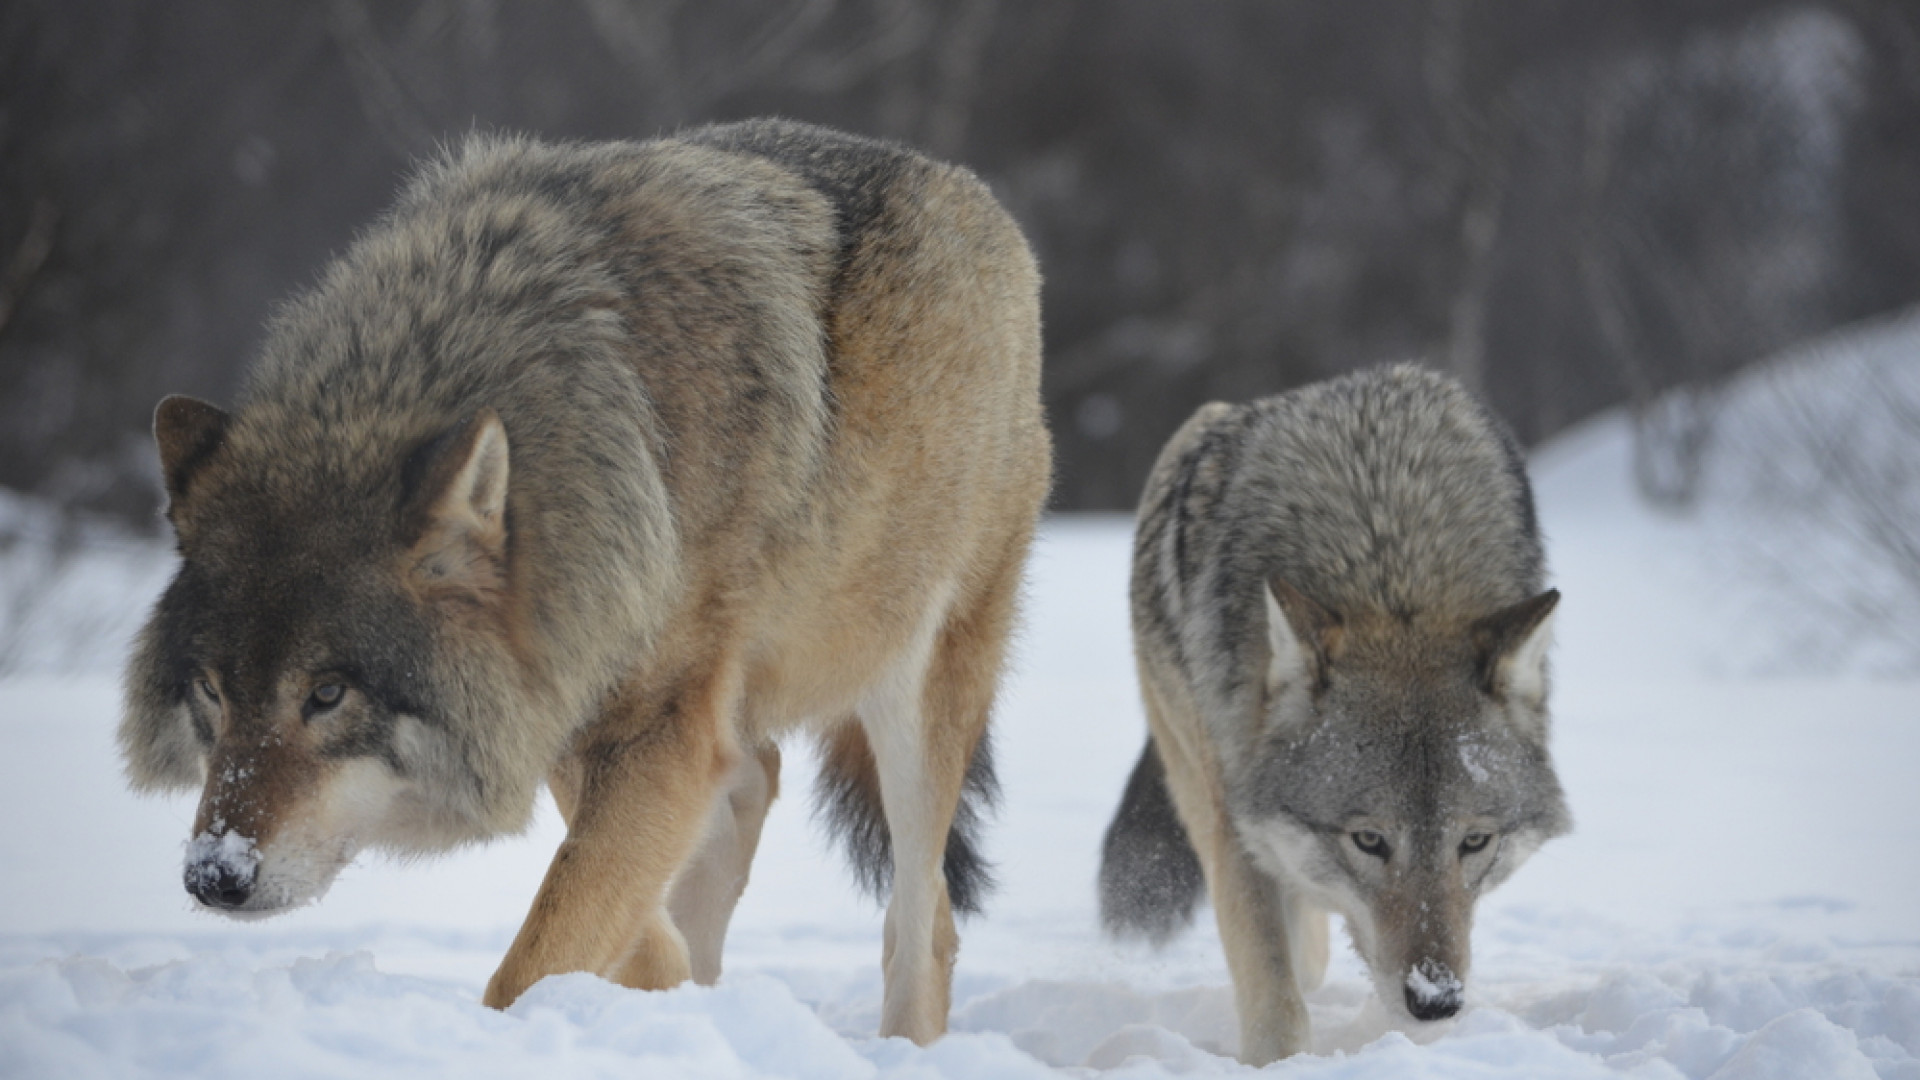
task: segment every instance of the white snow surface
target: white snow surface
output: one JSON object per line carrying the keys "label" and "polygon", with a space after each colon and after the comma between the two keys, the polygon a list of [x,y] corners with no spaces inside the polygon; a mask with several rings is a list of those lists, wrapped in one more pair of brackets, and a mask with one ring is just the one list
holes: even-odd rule
{"label": "white snow surface", "polygon": [[[1125,598],[1130,520],[1124,515],[1059,515],[1045,522],[1032,567],[1027,621],[995,724],[1005,798],[987,840],[1002,882],[985,916],[963,925],[950,1035],[930,1048],[879,1038],[881,920],[807,812],[810,761],[797,743],[715,986],[637,993],[582,973],[545,979],[505,1013],[482,1008],[479,994],[526,910],[562,829],[547,801],[528,834],[421,864],[362,859],[319,904],[264,923],[239,924],[194,911],[180,883],[194,800],[129,795],[113,743],[124,629],[102,637],[90,670],[0,679],[0,892],[0,1077],[870,1077],[1213,1076],[1239,1074],[1231,990],[1211,915],[1162,953],[1101,939],[1093,885],[1100,837],[1144,736],[1129,652]],[[1561,605],[1554,656],[1554,753],[1577,823],[1479,906],[1465,1011],[1451,1022],[1392,1031],[1355,956],[1340,941],[1326,985],[1310,995],[1314,1051],[1269,1067],[1271,1075],[1308,1078],[1920,1078],[1920,679],[1759,671],[1755,607],[1721,569],[1723,532],[1705,520],[1648,511],[1629,490],[1627,423],[1616,416],[1585,424],[1537,454],[1532,466]],[[132,608],[152,594],[120,586]]]}

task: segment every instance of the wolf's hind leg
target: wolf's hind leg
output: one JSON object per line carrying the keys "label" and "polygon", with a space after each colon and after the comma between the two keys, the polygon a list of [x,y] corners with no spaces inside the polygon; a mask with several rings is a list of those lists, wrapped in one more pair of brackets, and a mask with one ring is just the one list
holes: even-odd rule
{"label": "wolf's hind leg", "polygon": [[1023,536],[1009,545],[1011,555],[987,579],[962,596],[931,641],[902,652],[915,677],[884,680],[858,712],[874,754],[891,843],[893,888],[884,925],[884,990],[880,1034],[905,1036],[923,1045],[945,1033],[958,940],[953,918],[954,905],[976,909],[988,878],[970,835],[971,808],[950,836],[963,791],[978,799],[990,798],[993,788],[984,741],[1015,602],[1025,545]]}
{"label": "wolf's hind leg", "polygon": [[720,976],[723,946],[730,918],[746,886],[767,812],[778,793],[780,750],[770,743],[740,757],[714,800],[700,847],[675,879],[667,900],[667,909],[688,947],[693,980],[711,986]]}
{"label": "wolf's hind leg", "polygon": [[873,753],[890,843],[892,888],[884,923],[883,968],[884,986],[880,1036],[905,1036],[924,1046],[944,1033],[949,1002],[949,985],[957,944],[949,893],[941,871],[947,832],[959,801],[969,747],[922,709],[923,690],[928,682],[926,643],[895,662],[899,666],[868,694],[856,710]]}

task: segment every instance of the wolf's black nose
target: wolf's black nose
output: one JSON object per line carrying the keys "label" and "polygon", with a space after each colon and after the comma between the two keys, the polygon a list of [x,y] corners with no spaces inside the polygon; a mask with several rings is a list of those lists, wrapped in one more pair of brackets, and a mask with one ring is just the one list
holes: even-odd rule
{"label": "wolf's black nose", "polygon": [[230,867],[216,863],[199,863],[187,866],[184,879],[187,891],[203,904],[212,907],[235,909],[245,904],[250,895],[253,882],[251,875],[242,876]]}
{"label": "wolf's black nose", "polygon": [[1456,992],[1445,992],[1426,994],[1417,993],[1411,986],[1404,990],[1408,1010],[1415,1019],[1422,1021],[1435,1021],[1449,1018],[1458,1012],[1462,1004],[1461,995]]}

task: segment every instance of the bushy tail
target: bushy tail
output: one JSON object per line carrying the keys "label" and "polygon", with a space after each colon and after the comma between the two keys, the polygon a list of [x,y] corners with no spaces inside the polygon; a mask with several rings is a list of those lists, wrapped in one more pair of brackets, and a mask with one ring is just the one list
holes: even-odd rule
{"label": "bushy tail", "polygon": [[[877,899],[884,899],[890,891],[893,868],[890,834],[882,804],[876,763],[863,728],[855,721],[838,726],[821,740],[822,758],[815,794],[815,811],[843,841],[851,867],[862,888]],[[989,738],[983,734],[969,762],[959,803],[947,837],[943,866],[951,907],[957,915],[977,914],[994,883],[991,865],[980,852],[979,835],[984,813],[996,803],[999,791]]]}
{"label": "bushy tail", "polygon": [[1151,736],[1130,776],[1118,809],[1105,835],[1099,881],[1101,920],[1106,933],[1115,937],[1142,937],[1158,946],[1191,924],[1205,885],[1202,867],[1174,807],[1166,785],[1164,767]]}

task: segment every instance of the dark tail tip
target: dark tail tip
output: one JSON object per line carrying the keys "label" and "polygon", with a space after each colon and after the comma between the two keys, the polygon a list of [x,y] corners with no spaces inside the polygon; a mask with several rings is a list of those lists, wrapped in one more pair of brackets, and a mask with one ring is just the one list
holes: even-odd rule
{"label": "dark tail tip", "polygon": [[1205,885],[1202,868],[1167,791],[1163,764],[1150,737],[1128,781],[1119,807],[1105,835],[1099,879],[1101,923],[1108,934],[1115,937],[1141,937],[1158,946],[1191,924]]}
{"label": "dark tail tip", "polygon": [[[877,767],[863,729],[854,721],[833,729],[822,741],[822,758],[815,796],[815,812],[842,841],[851,867],[862,890],[882,901],[889,894],[893,869],[890,834],[881,799]],[[986,812],[997,802],[999,790],[989,738],[983,736],[969,761],[960,800],[948,833],[943,863],[950,904],[958,915],[978,914],[994,883],[991,864],[980,851],[979,836]]]}

